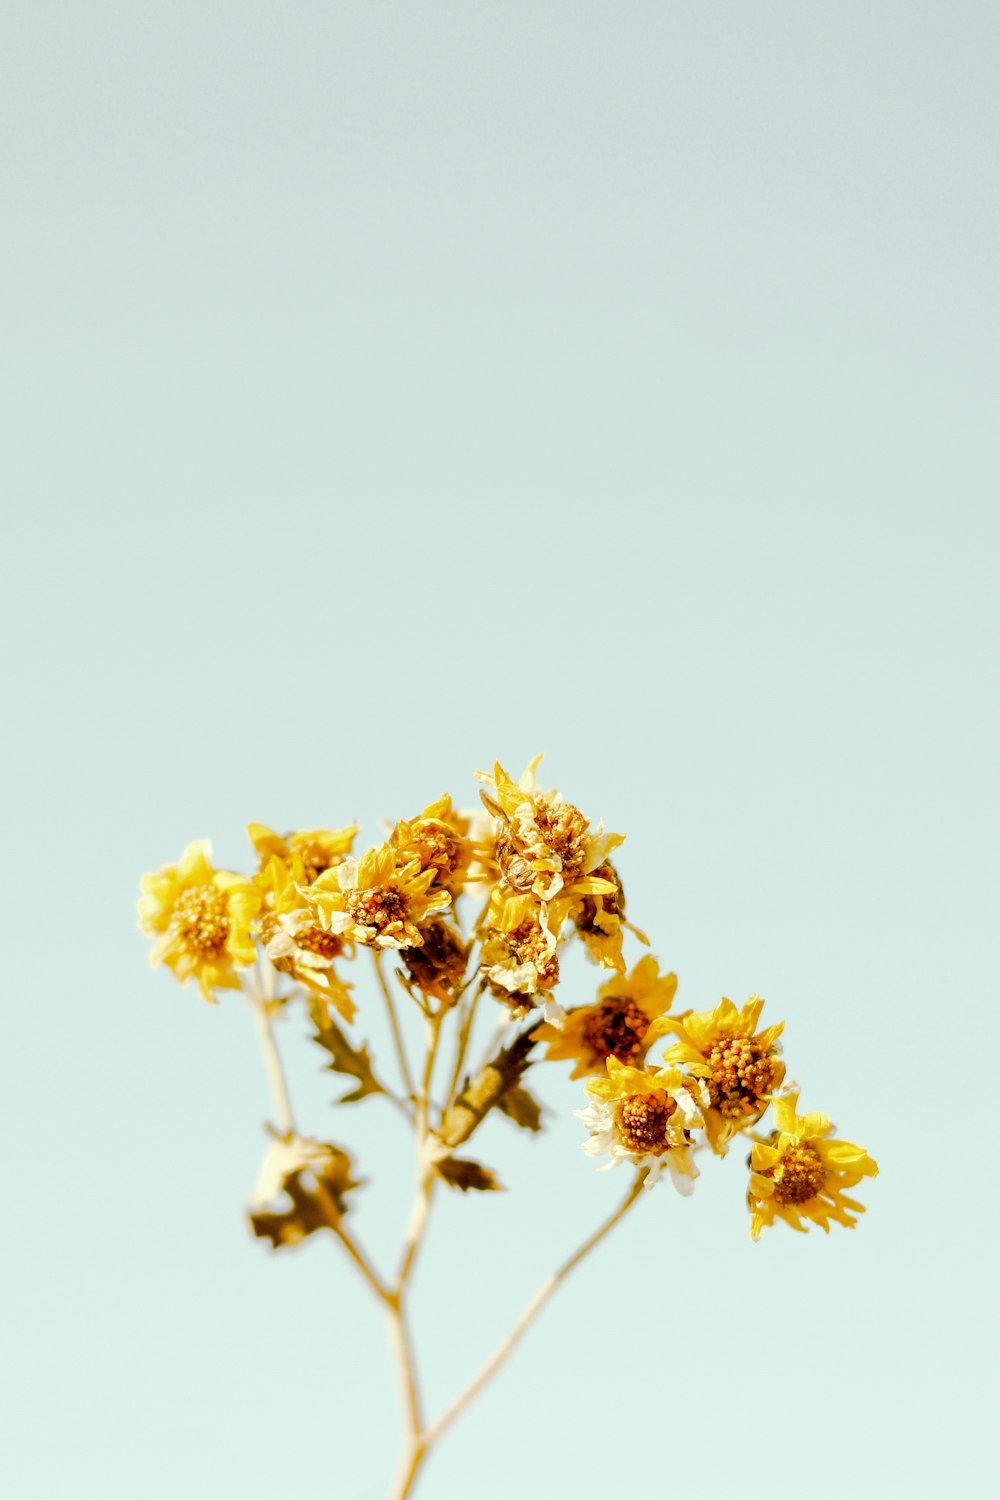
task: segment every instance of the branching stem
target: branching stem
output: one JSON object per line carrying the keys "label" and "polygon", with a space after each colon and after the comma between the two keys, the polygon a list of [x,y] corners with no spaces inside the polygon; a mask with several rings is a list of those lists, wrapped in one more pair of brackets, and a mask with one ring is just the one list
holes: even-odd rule
{"label": "branching stem", "polygon": [[546,1281],[527,1305],[509,1333],[475,1377],[434,1422],[413,1436],[398,1476],[391,1500],[404,1500],[411,1492],[420,1469],[433,1445],[488,1383],[502,1366],[558,1287],[607,1235],[632,1207],[640,1196],[647,1173],[643,1170],[637,1173],[631,1188],[621,1204],[598,1228]]}

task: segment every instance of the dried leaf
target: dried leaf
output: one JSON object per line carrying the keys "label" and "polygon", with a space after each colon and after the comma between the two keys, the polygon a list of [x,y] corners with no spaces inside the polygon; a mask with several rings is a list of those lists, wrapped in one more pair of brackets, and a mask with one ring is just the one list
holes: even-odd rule
{"label": "dried leaf", "polygon": [[519,1126],[532,1132],[541,1132],[542,1105],[523,1085],[517,1084],[507,1090],[499,1102],[499,1110]]}
{"label": "dried leaf", "polygon": [[[279,1196],[284,1196],[290,1206],[280,1206],[273,1210],[251,1208],[249,1219],[254,1236],[269,1239],[275,1249],[296,1245],[319,1229],[330,1229],[347,1210],[346,1194],[360,1184],[350,1177],[350,1157],[336,1146],[288,1140],[275,1143],[294,1151],[307,1147],[308,1164],[298,1166],[283,1176]],[[269,1182],[274,1157],[266,1157],[255,1200]]]}
{"label": "dried leaf", "polygon": [[470,1159],[461,1159],[449,1156],[436,1163],[435,1169],[439,1176],[450,1186],[465,1192],[470,1190],[483,1191],[503,1191],[502,1185],[492,1171],[480,1163]]}
{"label": "dried leaf", "polygon": [[331,1057],[328,1069],[357,1079],[357,1086],[339,1098],[337,1103],[356,1102],[369,1095],[387,1092],[373,1073],[370,1055],[365,1044],[355,1048],[340,1027],[326,1014],[313,1007],[312,1017],[316,1030],[313,1038]]}

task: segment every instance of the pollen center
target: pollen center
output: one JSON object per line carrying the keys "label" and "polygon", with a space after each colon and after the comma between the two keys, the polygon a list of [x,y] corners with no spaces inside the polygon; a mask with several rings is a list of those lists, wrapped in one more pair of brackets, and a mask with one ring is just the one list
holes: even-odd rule
{"label": "pollen center", "polygon": [[552,988],[559,980],[559,961],[555,950],[548,942],[538,922],[528,918],[507,935],[507,941],[518,963],[533,963],[538,977],[537,981],[540,988]]}
{"label": "pollen center", "polygon": [[642,1052],[644,1039],[651,1022],[632,1000],[612,997],[604,1000],[590,1010],[583,1021],[582,1036],[584,1042],[602,1063],[611,1055],[627,1065],[636,1062]]}
{"label": "pollen center", "polygon": [[347,896],[346,907],[354,922],[361,926],[374,928],[379,935],[394,925],[400,925],[405,921],[406,907],[403,895],[389,887],[375,887],[351,892]]}
{"label": "pollen center", "polygon": [[620,1141],[630,1151],[640,1154],[660,1155],[669,1148],[668,1123],[676,1108],[676,1103],[667,1093],[657,1092],[625,1096],[618,1105],[616,1119]]}
{"label": "pollen center", "polygon": [[327,871],[334,862],[334,857],[318,840],[299,844],[296,851],[299,855],[302,861],[307,884],[312,884],[319,876]]}
{"label": "pollen center", "polygon": [[774,1198],[780,1205],[800,1205],[812,1199],[823,1187],[826,1177],[826,1172],[820,1157],[815,1148],[806,1141],[789,1146],[780,1160],[771,1171],[774,1181]]}
{"label": "pollen center", "polygon": [[712,1106],[723,1115],[731,1118],[760,1112],[767,1096],[775,1085],[778,1066],[776,1059],[762,1050],[759,1044],[749,1037],[718,1037],[706,1057],[712,1071],[707,1081]]}
{"label": "pollen center", "polygon": [[344,946],[342,937],[326,930],[317,924],[295,934],[295,942],[298,947],[326,959],[331,959],[339,955]]}
{"label": "pollen center", "polygon": [[180,895],[173,908],[172,923],[175,932],[191,950],[206,956],[216,955],[224,949],[229,933],[225,899],[221,891],[210,885],[190,887]]}
{"label": "pollen center", "polygon": [[535,822],[547,847],[560,858],[564,876],[573,876],[581,870],[585,861],[587,833],[590,821],[571,803],[552,804],[540,799],[535,801],[533,809]]}
{"label": "pollen center", "polygon": [[433,865],[442,879],[455,875],[460,869],[464,861],[465,850],[461,841],[445,823],[429,822],[420,827],[417,837],[422,867],[426,869]]}

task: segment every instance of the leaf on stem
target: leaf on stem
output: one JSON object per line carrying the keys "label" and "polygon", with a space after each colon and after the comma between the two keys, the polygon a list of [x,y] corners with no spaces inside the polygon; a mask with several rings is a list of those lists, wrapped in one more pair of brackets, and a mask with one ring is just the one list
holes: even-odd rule
{"label": "leaf on stem", "polygon": [[255,1237],[269,1239],[274,1249],[294,1246],[319,1229],[331,1229],[347,1211],[346,1194],[360,1184],[350,1176],[350,1156],[334,1145],[290,1136],[275,1138],[265,1157],[260,1177],[251,1202],[249,1221]]}
{"label": "leaf on stem", "polygon": [[347,1075],[357,1080],[356,1086],[347,1093],[338,1098],[337,1103],[356,1102],[372,1094],[386,1093],[385,1089],[373,1073],[369,1051],[365,1045],[354,1047],[343,1031],[331,1018],[314,1009],[311,1014],[316,1030],[312,1039],[330,1055],[329,1070]]}
{"label": "leaf on stem", "polygon": [[505,1092],[499,1102],[498,1109],[517,1125],[532,1132],[540,1132],[542,1128],[542,1105],[522,1084],[516,1084]]}
{"label": "leaf on stem", "polygon": [[503,1191],[503,1186],[493,1172],[478,1162],[470,1159],[462,1159],[449,1156],[435,1164],[435,1171],[448,1185],[464,1192],[471,1190],[480,1191]]}

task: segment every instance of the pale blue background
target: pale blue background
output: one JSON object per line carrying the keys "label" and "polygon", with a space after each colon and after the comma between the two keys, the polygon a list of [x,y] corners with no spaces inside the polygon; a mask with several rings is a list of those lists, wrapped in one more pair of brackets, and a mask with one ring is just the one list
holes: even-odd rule
{"label": "pale blue background", "polygon": [[[557,786],[630,837],[621,861],[632,905],[693,1006],[758,990],[788,1023],[787,1057],[806,1094],[882,1161],[859,1231],[748,1241],[741,1155],[708,1167],[691,1203],[659,1190],[565,1291],[495,1385],[431,1460],[424,1496],[980,1496],[995,1494],[996,1045],[997,72],[1000,13],[994,4],[59,4],[9,0],[0,19],[6,659],[3,1076],[3,1493],[30,1496],[380,1496],[396,1461],[400,1420],[381,1322],[329,1242],[271,1260],[240,1222],[270,1105],[251,1027],[236,998],[214,1011],[148,968],[133,912],[138,875],[208,834],[225,862],[246,859],[246,819],[289,825],[409,814],[446,787],[470,801],[473,770],[499,755],[516,771],[538,747]],[[449,1399],[540,1280],[622,1191],[579,1153],[578,1094],[552,1072],[553,1130],[534,1142],[497,1120],[480,1142],[512,1193],[442,1205],[417,1287],[431,1407]],[[375,1100],[343,1119],[305,1046],[291,1050],[307,1125],[348,1140],[381,1186],[409,1175],[404,1139]],[[357,1227],[386,1264],[405,1208],[374,1188],[358,1201]]]}

